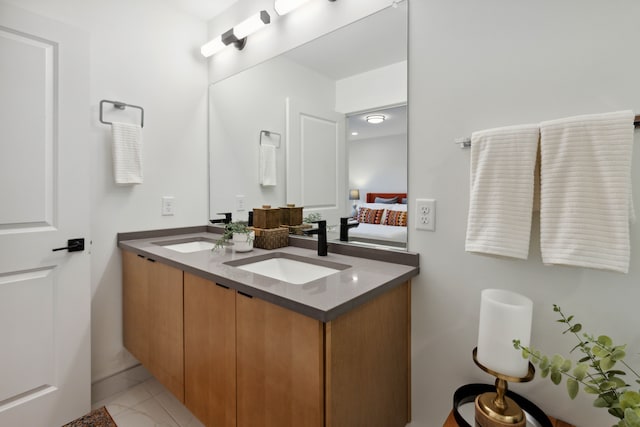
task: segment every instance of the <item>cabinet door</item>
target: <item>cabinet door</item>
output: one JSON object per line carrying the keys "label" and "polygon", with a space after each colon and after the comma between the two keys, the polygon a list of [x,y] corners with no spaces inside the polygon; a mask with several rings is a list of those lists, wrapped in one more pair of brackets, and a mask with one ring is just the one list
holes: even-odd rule
{"label": "cabinet door", "polygon": [[207,426],[217,426],[232,427],[236,425],[236,324],[235,291],[185,272],[184,277],[185,352],[185,404],[197,418]]}
{"label": "cabinet door", "polygon": [[327,427],[365,426],[370,427],[404,427],[410,420],[410,284],[407,282],[348,312],[326,324],[326,355],[327,385],[326,389]]}
{"label": "cabinet door", "polygon": [[148,369],[154,376],[182,402],[184,402],[184,361],[183,318],[183,271],[157,262],[148,262],[148,334],[149,346]]}
{"label": "cabinet door", "polygon": [[126,349],[144,365],[148,366],[149,359],[148,324],[148,281],[147,274],[148,268],[146,258],[127,251],[122,251],[123,273],[123,341]]}
{"label": "cabinet door", "polygon": [[239,293],[236,298],[237,342],[237,421],[239,427],[283,427],[292,426],[319,427],[324,424],[323,370],[323,326],[321,322],[256,298],[247,297]]}

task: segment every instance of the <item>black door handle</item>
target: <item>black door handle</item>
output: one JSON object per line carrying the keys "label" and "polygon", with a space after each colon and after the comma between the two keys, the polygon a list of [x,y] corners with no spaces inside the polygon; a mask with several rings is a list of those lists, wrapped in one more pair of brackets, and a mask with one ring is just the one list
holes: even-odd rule
{"label": "black door handle", "polygon": [[84,251],[84,238],[77,238],[75,239],[69,239],[66,247],[64,247],[52,249],[52,251],[68,250],[70,252]]}

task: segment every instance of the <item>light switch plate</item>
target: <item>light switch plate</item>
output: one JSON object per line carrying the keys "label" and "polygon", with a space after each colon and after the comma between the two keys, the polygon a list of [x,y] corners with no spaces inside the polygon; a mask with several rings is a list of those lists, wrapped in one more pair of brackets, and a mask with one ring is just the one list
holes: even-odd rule
{"label": "light switch plate", "polygon": [[172,196],[163,196],[162,199],[162,203],[161,214],[164,216],[173,216],[175,213],[175,198]]}
{"label": "light switch plate", "polygon": [[245,196],[243,195],[236,195],[236,211],[244,211],[245,209]]}

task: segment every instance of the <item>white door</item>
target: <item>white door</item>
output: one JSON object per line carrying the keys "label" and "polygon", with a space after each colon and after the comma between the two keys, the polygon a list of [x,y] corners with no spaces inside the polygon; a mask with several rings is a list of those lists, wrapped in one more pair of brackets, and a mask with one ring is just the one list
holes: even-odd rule
{"label": "white door", "polygon": [[312,103],[292,98],[287,98],[287,199],[287,203],[294,203],[299,206],[303,206],[305,216],[312,212],[320,213],[329,226],[339,224],[339,218],[348,214],[347,197],[346,164],[347,160],[345,138],[345,115],[333,111],[323,110]]}
{"label": "white door", "polygon": [[88,106],[88,34],[0,2],[0,426],[22,427],[59,426],[90,411],[90,298],[89,251],[51,250],[67,246],[67,239],[84,238],[89,243]]}

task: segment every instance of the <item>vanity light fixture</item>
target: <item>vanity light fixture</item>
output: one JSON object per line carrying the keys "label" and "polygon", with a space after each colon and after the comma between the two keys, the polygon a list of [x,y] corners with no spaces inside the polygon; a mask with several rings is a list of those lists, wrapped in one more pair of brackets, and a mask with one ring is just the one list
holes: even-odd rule
{"label": "vanity light fixture", "polygon": [[270,16],[265,9],[246,19],[234,27],[230,29],[221,35],[215,38],[201,47],[201,52],[203,56],[208,57],[213,55],[223,49],[230,44],[233,44],[238,50],[242,50],[246,43],[246,38],[264,26],[270,23]]}
{"label": "vanity light fixture", "polygon": [[353,136],[357,136],[359,133],[356,131],[352,131],[354,132],[351,132],[352,137]]}
{"label": "vanity light fixture", "polygon": [[372,115],[366,116],[366,121],[371,124],[378,124],[384,122],[386,118],[384,115],[380,114],[374,114]]}

